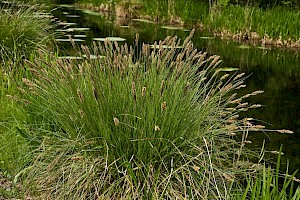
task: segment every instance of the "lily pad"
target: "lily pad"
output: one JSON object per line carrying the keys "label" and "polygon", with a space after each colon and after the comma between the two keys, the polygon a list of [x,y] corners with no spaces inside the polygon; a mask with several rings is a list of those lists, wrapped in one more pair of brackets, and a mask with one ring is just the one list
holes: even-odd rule
{"label": "lily pad", "polygon": [[71,29],[73,31],[88,31],[91,29],[89,28],[68,28]]}
{"label": "lily pad", "polygon": [[41,12],[36,12],[33,14],[38,15],[46,15],[51,16],[52,14],[51,13]]}
{"label": "lily pad", "polygon": [[57,29],[54,31],[59,32],[73,32],[73,30],[71,29]]}
{"label": "lily pad", "polygon": [[271,48],[260,46],[256,48],[259,48],[257,49],[267,50],[271,50]]}
{"label": "lily pad", "polygon": [[74,38],[86,38],[88,36],[84,35],[74,35]]}
{"label": "lily pad", "polygon": [[82,12],[89,15],[100,16],[101,16],[101,13],[88,10],[82,10]]}
{"label": "lily pad", "polygon": [[155,24],[155,22],[145,19],[132,19],[132,21],[142,22],[146,23]]}
{"label": "lily pad", "polygon": [[174,30],[182,30],[183,28],[183,27],[169,26],[162,26],[161,28],[165,29]]}
{"label": "lily pad", "polygon": [[220,68],[220,71],[226,72],[230,72],[239,70],[239,68],[228,68],[230,67],[226,68],[227,67],[224,68]]}
{"label": "lily pad", "polygon": [[60,4],[56,6],[58,7],[71,8],[75,7],[74,6],[73,4]]}
{"label": "lily pad", "polygon": [[78,39],[64,38],[60,38],[62,39],[56,39],[56,41],[61,42],[72,42],[70,41],[77,42],[83,42],[86,40]]}
{"label": "lily pad", "polygon": [[238,47],[241,49],[249,49],[251,47],[247,45],[242,45]]}
{"label": "lily pad", "polygon": [[76,24],[78,23],[65,22],[60,22],[59,25],[68,26],[78,25]]}
{"label": "lily pad", "polygon": [[[169,49],[173,48],[172,46],[164,45],[156,45],[156,48],[155,45],[150,45],[150,48],[155,49],[153,48],[159,49],[160,47],[160,46],[164,49]],[[174,48],[176,49],[180,49],[184,47],[180,46],[175,46]]]}
{"label": "lily pad", "polygon": [[82,16],[78,15],[66,15],[66,17],[71,18],[80,18]]}
{"label": "lily pad", "polygon": [[102,41],[109,40],[111,41],[122,42],[127,40],[125,38],[117,37],[108,37],[104,38],[93,38],[93,40],[98,41]]}
{"label": "lily pad", "polygon": [[198,38],[208,40],[215,39],[214,37],[208,37],[202,36],[204,37],[200,37]]}

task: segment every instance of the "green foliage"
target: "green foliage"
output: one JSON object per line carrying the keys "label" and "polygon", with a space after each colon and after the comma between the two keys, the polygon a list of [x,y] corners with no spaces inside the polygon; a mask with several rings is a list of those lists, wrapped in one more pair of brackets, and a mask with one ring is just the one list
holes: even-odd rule
{"label": "green foliage", "polygon": [[[22,79],[27,86],[24,98],[31,103],[26,105],[26,109],[29,114],[24,127],[20,127],[23,136],[31,142],[32,147],[38,147],[34,154],[36,158],[27,176],[39,189],[41,198],[112,199],[138,199],[145,197],[152,199],[165,198],[202,198],[207,199],[227,196],[228,182],[232,181],[236,173],[243,174],[248,165],[242,165],[243,145],[241,146],[227,134],[237,132],[246,133],[245,120],[237,120],[237,113],[243,111],[244,104],[234,108],[234,102],[241,102],[243,98],[235,101],[231,92],[243,85],[242,75],[229,78],[227,74],[219,78],[218,57],[214,56],[207,58],[205,53],[197,52],[188,38],[182,44],[174,38],[168,38],[152,48],[148,45],[131,47],[123,46],[107,41],[93,46],[91,51],[84,46],[80,53],[87,55],[86,61],[63,60],[43,55],[30,66],[34,76],[31,80]],[[102,57],[95,59],[89,59],[91,54]]]}
{"label": "green foliage", "polygon": [[41,16],[35,11],[35,7],[27,6],[20,6],[19,8],[18,4],[10,7],[2,7],[0,10],[0,55],[2,59],[4,66],[8,60],[19,61],[25,58],[29,58],[31,53],[38,48],[49,48],[51,45],[51,39],[53,39],[52,35],[50,34],[52,26],[49,19]]}
{"label": "green foliage", "polygon": [[[294,184],[294,177],[297,172],[292,175],[288,175],[288,168],[285,175],[281,175],[279,171],[280,165],[280,159],[281,157],[279,153],[276,170],[271,169],[271,168],[264,165],[261,171],[257,173],[255,177],[249,177],[247,180],[247,186],[242,195],[242,196],[237,197],[238,199],[265,200],[273,199],[288,200],[299,200],[300,196],[300,187],[296,187],[296,191]],[[282,184],[280,179],[283,179]],[[281,150],[278,152],[281,153]]]}

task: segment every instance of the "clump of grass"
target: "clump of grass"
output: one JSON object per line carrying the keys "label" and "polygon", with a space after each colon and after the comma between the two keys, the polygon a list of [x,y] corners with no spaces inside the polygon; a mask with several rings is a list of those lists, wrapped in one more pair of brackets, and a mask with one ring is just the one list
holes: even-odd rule
{"label": "clump of grass", "polygon": [[[244,102],[247,97],[261,93],[260,90],[237,99],[234,91],[244,87],[242,74],[231,76],[227,75],[219,76],[221,72],[218,68],[220,61],[218,56],[208,57],[206,53],[197,51],[190,41],[190,36],[182,43],[176,38],[168,38],[151,46],[144,43],[140,48],[137,38],[135,46],[120,45],[108,41],[96,44],[90,49],[83,46],[79,52],[87,57],[86,61],[64,60],[41,54],[40,58],[29,64],[33,75],[32,79],[22,79],[25,85],[24,102],[25,108],[29,114],[24,127],[18,130],[27,139],[35,150],[35,160],[28,173],[29,182],[34,183],[36,194],[42,198],[59,199],[141,199],[178,198],[203,199],[226,198],[232,182],[236,181],[245,173],[256,172],[243,162],[248,159],[244,149],[248,130],[258,130],[264,127],[252,123],[251,118],[239,119],[238,113],[258,106],[248,104]],[[241,144],[232,137],[238,133],[244,133]],[[89,59],[91,54],[100,56],[96,59]]]}
{"label": "clump of grass", "polygon": [[50,19],[48,18],[42,17],[35,12],[36,8],[35,6],[25,6],[19,7],[18,4],[12,6],[2,7],[0,10],[0,55],[2,59],[2,63],[6,65],[7,60],[19,61],[25,58],[29,58],[31,53],[35,51],[38,48],[49,48],[51,46],[51,42],[53,38],[53,34],[50,34],[53,27],[50,23]]}
{"label": "clump of grass", "polygon": [[237,199],[245,200],[243,199],[260,200],[278,199],[285,200],[298,200],[300,197],[300,187],[294,186],[295,182],[300,182],[300,180],[295,177],[296,172],[292,175],[288,175],[288,167],[285,174],[281,174],[280,171],[281,149],[280,148],[279,155],[277,161],[276,169],[275,170],[270,167],[267,167],[265,164],[261,167],[262,169],[258,171],[255,177],[249,176],[247,179],[247,183],[245,188],[242,193],[232,192],[235,196],[233,196]]}

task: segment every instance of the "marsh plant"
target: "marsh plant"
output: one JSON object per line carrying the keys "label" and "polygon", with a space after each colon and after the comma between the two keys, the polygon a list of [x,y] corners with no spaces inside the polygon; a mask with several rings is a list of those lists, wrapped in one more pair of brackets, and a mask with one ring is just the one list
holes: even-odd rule
{"label": "marsh plant", "polygon": [[24,6],[19,6],[19,2],[12,6],[5,6],[0,9],[0,52],[1,62],[3,65],[7,65],[8,60],[19,61],[25,58],[29,58],[31,53],[33,52],[38,48],[48,48],[53,45],[51,45],[51,41],[53,41],[53,34],[50,34],[53,27],[50,20],[50,16],[42,15],[37,12],[37,7],[28,5]]}
{"label": "marsh plant", "polygon": [[[240,118],[238,113],[261,106],[246,103],[244,99],[263,92],[257,91],[238,98],[235,91],[244,87],[244,74],[224,75],[218,67],[221,62],[218,56],[210,56],[194,48],[190,40],[191,35],[183,41],[169,37],[152,45],[136,43],[132,46],[122,45],[107,40],[103,43],[94,43],[90,49],[82,45],[80,52],[87,58],[83,60],[61,59],[41,53],[39,58],[32,62],[27,62],[32,74],[30,79],[24,78],[23,96],[17,100],[24,104],[28,114],[25,124],[18,127],[19,133],[30,141],[35,158],[27,173],[28,182],[34,185],[35,194],[44,199],[169,199],[206,199],[227,198],[231,195],[230,190],[233,184],[246,174],[255,173],[256,169],[248,160],[244,145],[248,142],[246,138],[249,130],[260,130],[263,126],[256,124],[252,118]],[[241,142],[234,136],[238,134],[243,135]]]}

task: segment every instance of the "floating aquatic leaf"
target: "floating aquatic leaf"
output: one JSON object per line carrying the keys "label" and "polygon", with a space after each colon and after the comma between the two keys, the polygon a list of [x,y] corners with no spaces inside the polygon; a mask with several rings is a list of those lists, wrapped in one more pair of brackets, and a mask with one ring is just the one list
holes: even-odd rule
{"label": "floating aquatic leaf", "polygon": [[71,40],[75,42],[83,42],[86,40],[78,39],[74,39],[66,38],[62,38],[60,39],[56,39],[56,41],[61,42],[71,42]]}
{"label": "floating aquatic leaf", "polygon": [[71,29],[73,31],[87,31],[91,29],[89,28],[68,28]]}
{"label": "floating aquatic leaf", "polygon": [[145,19],[132,19],[132,21],[142,22],[146,23],[155,24],[155,22]]}
{"label": "floating aquatic leaf", "polygon": [[93,38],[93,40],[98,41],[105,41],[106,39],[111,41],[122,42],[127,40],[125,38],[117,37],[107,37],[105,38]]}
{"label": "floating aquatic leaf", "polygon": [[242,45],[238,47],[241,49],[249,49],[251,47],[247,45]]}
{"label": "floating aquatic leaf", "polygon": [[209,40],[212,39],[216,39],[213,37],[208,37],[202,36],[204,37],[198,37],[201,39]]}
{"label": "floating aquatic leaf", "polygon": [[174,30],[182,30],[183,28],[183,27],[169,26],[162,26],[161,28],[165,29]]}
{"label": "floating aquatic leaf", "polygon": [[76,25],[78,24],[76,23],[64,22],[60,22],[59,25],[69,26]]}
{"label": "floating aquatic leaf", "polygon": [[[160,46],[164,49],[170,48],[169,49],[173,48],[172,46],[164,45],[156,45],[156,49],[159,49],[160,47]],[[184,48],[181,46],[175,46],[174,48],[179,49]],[[150,45],[150,48],[154,49],[155,47],[155,45]]]}
{"label": "floating aquatic leaf", "polygon": [[72,4],[60,4],[56,6],[58,7],[62,7],[69,8],[73,8],[75,6]]}
{"label": "floating aquatic leaf", "polygon": [[239,70],[239,68],[231,68],[227,67],[229,68],[220,68],[220,71],[226,72],[230,72]]}
{"label": "floating aquatic leaf", "polygon": [[53,14],[49,13],[41,12],[36,12],[33,14],[38,15],[46,15],[51,16]]}
{"label": "floating aquatic leaf", "polygon": [[66,15],[66,17],[71,18],[80,18],[82,16],[78,15]]}
{"label": "floating aquatic leaf", "polygon": [[54,31],[59,32],[73,32],[75,30],[69,29],[57,29]]}
{"label": "floating aquatic leaf", "polygon": [[271,50],[271,48],[260,46],[256,48],[259,48],[257,49],[267,50]]}
{"label": "floating aquatic leaf", "polygon": [[81,10],[82,12],[89,15],[100,16],[101,16],[101,13],[88,10]]}
{"label": "floating aquatic leaf", "polygon": [[74,38],[86,38],[88,36],[84,35],[74,35]]}

